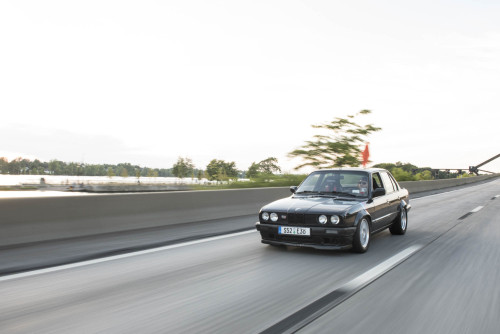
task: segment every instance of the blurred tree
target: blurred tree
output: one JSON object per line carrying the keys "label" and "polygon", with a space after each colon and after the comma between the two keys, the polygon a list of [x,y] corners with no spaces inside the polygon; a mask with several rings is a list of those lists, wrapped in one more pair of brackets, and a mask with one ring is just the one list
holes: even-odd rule
{"label": "blurred tree", "polygon": [[122,167],[120,172],[120,176],[123,177],[127,177],[129,176],[128,171],[126,168]]}
{"label": "blurred tree", "polygon": [[235,166],[235,162],[227,162],[220,160],[213,159],[206,167],[206,171],[209,180],[215,180],[222,181],[224,177],[225,179],[237,178],[238,172]]}
{"label": "blurred tree", "polygon": [[45,168],[43,163],[37,159],[36,159],[31,163],[30,174],[37,175],[41,175],[45,174]]}
{"label": "blurred tree", "polygon": [[158,177],[158,171],[157,171],[154,169],[148,169],[147,177]]}
{"label": "blurred tree", "polygon": [[416,180],[431,180],[433,179],[432,174],[430,170],[425,170],[421,172],[416,174],[415,177]]}
{"label": "blurred tree", "polygon": [[115,176],[115,174],[112,167],[108,167],[107,174],[107,176],[111,178],[111,177]]}
{"label": "blurred tree", "polygon": [[63,167],[65,166],[64,162],[56,160],[51,160],[49,163],[48,168],[49,166],[49,172],[54,175],[64,175],[64,169]]}
{"label": "blurred tree", "polygon": [[10,175],[17,175],[21,174],[21,164],[22,158],[19,157],[9,162],[8,170]]}
{"label": "blurred tree", "polygon": [[314,135],[315,140],[309,141],[300,149],[296,149],[288,154],[289,157],[299,157],[305,161],[294,169],[299,169],[306,166],[312,166],[316,168],[326,168],[348,166],[360,166],[361,147],[366,141],[367,135],[382,129],[371,124],[362,126],[353,121],[357,116],[370,114],[371,110],[363,110],[354,115],[349,115],[345,118],[336,117],[333,121],[327,124],[313,125],[313,128],[324,129],[332,133],[328,135]]}
{"label": "blurred tree", "polygon": [[414,175],[411,174],[411,172],[406,171],[403,169],[399,167],[396,167],[392,169],[391,173],[397,181],[414,181],[415,179]]}
{"label": "blurred tree", "polygon": [[281,172],[281,168],[278,165],[278,161],[275,157],[270,157],[266,159],[259,162],[260,163],[255,163],[255,162],[251,165],[246,173],[246,177],[251,178],[255,178],[261,174],[272,174]]}
{"label": "blurred tree", "polygon": [[6,157],[0,157],[0,173],[3,174],[8,174],[9,170],[9,163]]}
{"label": "blurred tree", "polygon": [[194,164],[193,164],[191,159],[189,158],[185,158],[179,157],[176,163],[173,165],[172,170],[173,175],[174,175],[179,178],[183,178],[193,173],[194,169]]}
{"label": "blurred tree", "polygon": [[259,164],[254,162],[253,162],[251,166],[249,167],[248,171],[247,171],[245,176],[248,178],[256,178],[259,174]]}

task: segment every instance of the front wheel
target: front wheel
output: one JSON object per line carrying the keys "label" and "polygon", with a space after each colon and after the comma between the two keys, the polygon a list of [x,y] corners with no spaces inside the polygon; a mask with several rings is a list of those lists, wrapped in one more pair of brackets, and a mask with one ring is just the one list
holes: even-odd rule
{"label": "front wheel", "polygon": [[402,208],[399,214],[396,218],[391,226],[390,227],[389,229],[392,235],[403,235],[406,233],[408,221],[407,210],[403,208]]}
{"label": "front wheel", "polygon": [[369,246],[370,240],[370,226],[368,220],[365,218],[363,218],[358,225],[354,237],[352,247],[353,245],[353,250],[358,253],[362,253],[366,252]]}

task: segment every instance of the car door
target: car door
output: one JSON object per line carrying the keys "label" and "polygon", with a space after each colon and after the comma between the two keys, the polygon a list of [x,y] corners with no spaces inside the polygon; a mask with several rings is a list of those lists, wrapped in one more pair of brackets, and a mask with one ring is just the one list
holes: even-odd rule
{"label": "car door", "polygon": [[[375,197],[372,200],[372,207],[369,211],[372,221],[372,230],[376,231],[382,228],[387,225],[388,206],[388,202],[386,198],[386,194],[381,196]],[[371,178],[372,188],[372,194],[375,189],[379,188],[383,188],[383,185],[380,173],[372,173],[372,180]]]}
{"label": "car door", "polygon": [[385,199],[387,203],[387,207],[384,220],[384,225],[388,225],[394,220],[398,213],[398,208],[400,201],[397,189],[394,188],[394,182],[392,182],[390,177],[387,172],[381,172],[380,174],[382,179],[383,185],[386,191]]}

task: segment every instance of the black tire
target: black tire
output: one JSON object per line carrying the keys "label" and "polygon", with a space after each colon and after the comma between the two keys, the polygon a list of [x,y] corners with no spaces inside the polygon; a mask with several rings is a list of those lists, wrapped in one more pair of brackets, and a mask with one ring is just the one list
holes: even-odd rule
{"label": "black tire", "polygon": [[353,251],[359,253],[365,253],[369,247],[371,234],[370,233],[370,225],[369,221],[365,216],[359,223],[353,238],[353,244],[352,242]]}
{"label": "black tire", "polygon": [[404,235],[406,232],[408,223],[408,219],[407,210],[403,208],[402,208],[400,212],[392,224],[389,228],[391,234],[396,235]]}

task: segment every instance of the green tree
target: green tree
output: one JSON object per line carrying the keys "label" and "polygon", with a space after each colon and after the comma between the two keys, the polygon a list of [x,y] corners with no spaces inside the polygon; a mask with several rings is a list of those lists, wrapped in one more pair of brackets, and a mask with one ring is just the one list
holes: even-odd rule
{"label": "green tree", "polygon": [[0,157],[0,173],[3,174],[8,174],[9,170],[9,163],[6,157]]}
{"label": "green tree", "polygon": [[41,175],[45,174],[45,169],[43,163],[41,162],[37,159],[35,159],[31,164],[30,170],[30,174],[37,175]]}
{"label": "green tree", "polygon": [[108,167],[107,172],[107,176],[111,178],[111,177],[115,176],[115,174],[112,167]]}
{"label": "green tree", "polygon": [[259,176],[261,174],[266,174],[270,175],[272,174],[281,172],[281,168],[278,165],[278,161],[275,157],[270,157],[266,159],[259,162],[260,163],[255,163],[255,162],[251,165],[246,173],[246,177],[251,178],[255,178]]}
{"label": "green tree", "polygon": [[348,166],[359,166],[361,162],[360,158],[362,150],[362,144],[366,142],[367,136],[382,129],[371,124],[364,125],[360,125],[354,122],[355,118],[359,116],[370,114],[371,110],[363,110],[354,115],[349,115],[345,118],[336,117],[332,122],[325,124],[313,125],[313,128],[324,129],[328,131],[328,135],[319,134],[314,136],[314,140],[306,141],[306,144],[299,149],[294,150],[287,155],[290,157],[298,157],[302,158],[304,162],[296,167],[296,170],[306,166],[312,166],[316,168],[326,168]]}
{"label": "green tree", "polygon": [[432,174],[430,170],[425,170],[421,172],[416,174],[415,176],[416,180],[431,180],[433,179]]}
{"label": "green tree", "polygon": [[172,168],[172,172],[175,176],[179,178],[183,178],[193,173],[194,171],[194,164],[193,164],[191,159],[189,158],[185,158],[179,157],[177,161],[173,166]]}
{"label": "green tree", "polygon": [[226,162],[222,160],[213,159],[206,167],[206,171],[209,180],[213,180],[222,181],[223,179],[227,179],[236,178],[238,174],[238,172],[235,166],[235,162]]}
{"label": "green tree", "polygon": [[415,178],[411,173],[411,172],[406,171],[403,169],[399,167],[397,167],[392,169],[391,173],[397,181],[413,181],[416,179]]}
{"label": "green tree", "polygon": [[22,169],[23,171],[22,164],[23,163],[21,163],[23,159],[22,160],[21,156],[10,161],[8,167],[9,174],[16,175],[22,174]]}
{"label": "green tree", "polygon": [[254,162],[253,162],[246,173],[246,177],[249,178],[256,178],[259,174],[259,164]]}
{"label": "green tree", "polygon": [[158,171],[154,169],[148,169],[147,176],[148,177],[158,177]]}
{"label": "green tree", "polygon": [[56,160],[52,160],[49,162],[48,169],[49,167],[49,172],[54,175],[63,175],[64,162]]}
{"label": "green tree", "polygon": [[127,169],[122,167],[121,169],[120,176],[123,177],[128,177],[129,175]]}

